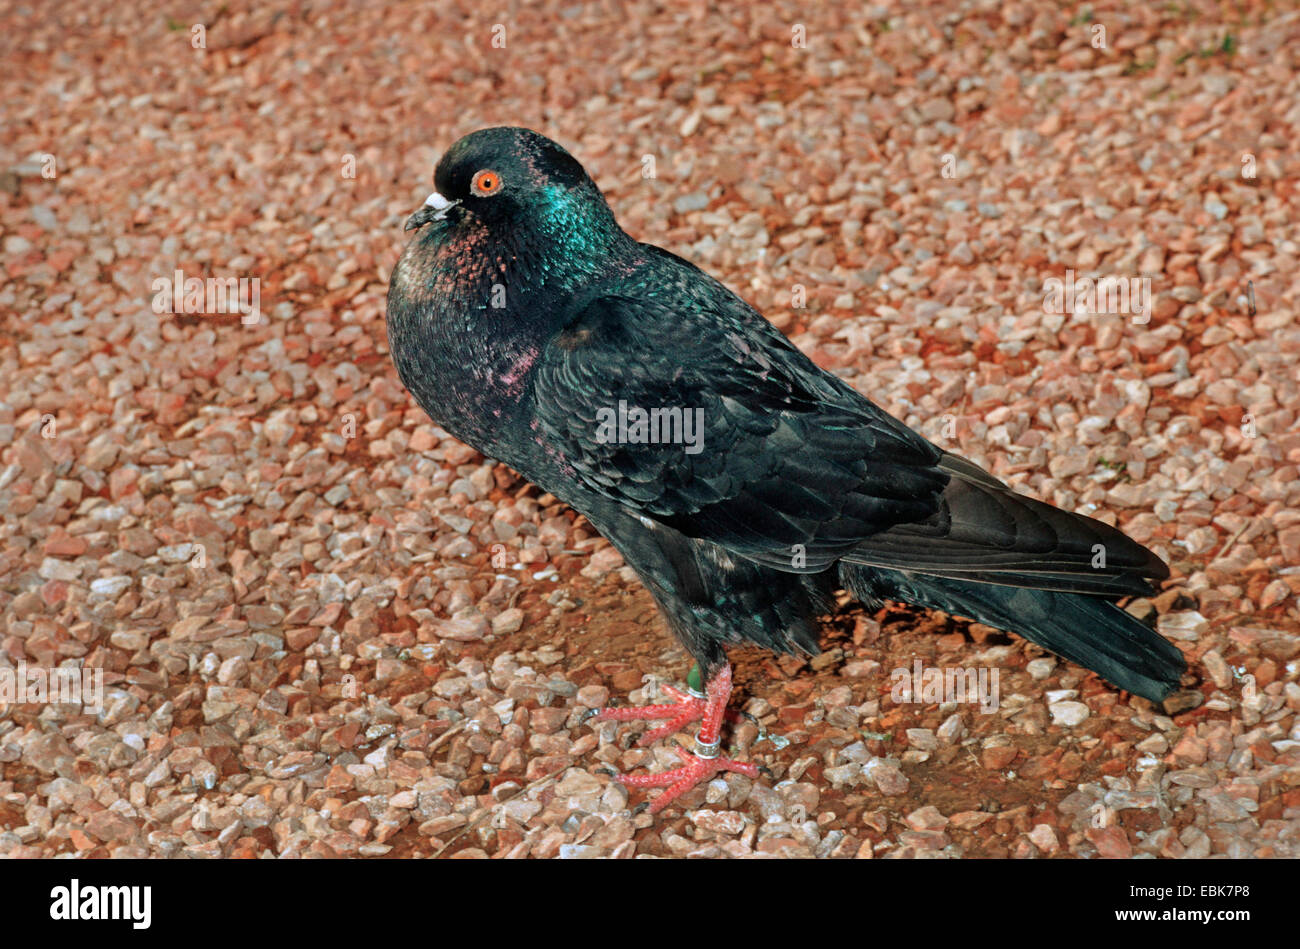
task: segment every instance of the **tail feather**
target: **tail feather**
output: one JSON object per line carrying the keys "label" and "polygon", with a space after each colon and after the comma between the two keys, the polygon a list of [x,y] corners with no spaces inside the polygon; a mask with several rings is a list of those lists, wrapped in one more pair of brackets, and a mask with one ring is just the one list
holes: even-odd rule
{"label": "tail feather", "polygon": [[915,572],[955,579],[1115,597],[1150,593],[1148,578],[1163,579],[1169,575],[1168,567],[1155,554],[1107,524],[1082,515],[1063,510],[1014,492],[958,456],[946,455],[943,466],[954,475],[943,492],[938,510],[926,520],[898,524],[864,539],[842,559],[864,566]]}
{"label": "tail feather", "polygon": [[1158,703],[1176,689],[1187,664],[1179,649],[1105,598],[1076,593],[984,583],[892,570],[841,564],[842,581],[854,595],[868,602],[894,599],[961,616],[1020,635],[1059,656],[1095,672],[1114,685]]}

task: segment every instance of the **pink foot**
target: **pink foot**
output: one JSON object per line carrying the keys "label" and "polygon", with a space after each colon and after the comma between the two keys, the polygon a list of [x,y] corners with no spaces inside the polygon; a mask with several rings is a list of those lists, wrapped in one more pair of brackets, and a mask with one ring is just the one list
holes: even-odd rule
{"label": "pink foot", "polygon": [[692,753],[680,748],[675,749],[683,762],[683,767],[662,773],[633,776],[616,776],[629,788],[666,788],[665,792],[654,799],[649,806],[650,813],[656,814],[678,797],[721,772],[736,772],[756,779],[760,773],[757,766],[717,755],[723,718],[735,718],[725,708],[731,692],[731,668],[726,664],[706,684],[706,696],[702,698],[670,686],[664,686],[674,703],[634,708],[606,708],[588,715],[588,720],[605,721],[666,720],[665,724],[648,731],[637,744],[646,745],[675,733],[691,721],[703,720],[696,738],[696,751]]}
{"label": "pink foot", "polygon": [[664,683],[662,687],[672,697],[673,702],[669,704],[622,708],[604,708],[587,716],[590,721],[612,721],[623,722],[645,720],[667,720],[665,724],[648,731],[637,740],[639,745],[645,746],[675,733],[686,725],[703,717],[706,710],[706,700]]}
{"label": "pink foot", "polygon": [[654,799],[648,806],[649,813],[656,814],[681,795],[723,771],[737,772],[757,780],[759,772],[758,766],[724,757],[702,757],[679,747],[675,750],[684,763],[683,767],[656,774],[619,776],[618,779],[628,787],[643,788],[661,787],[666,788],[665,792]]}

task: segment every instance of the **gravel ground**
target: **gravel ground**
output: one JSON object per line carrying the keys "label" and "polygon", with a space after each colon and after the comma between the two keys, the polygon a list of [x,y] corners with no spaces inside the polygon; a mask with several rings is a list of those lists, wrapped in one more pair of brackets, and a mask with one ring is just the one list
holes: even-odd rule
{"label": "gravel ground", "polygon": [[[0,666],[103,668],[104,705],[0,703],[0,852],[9,856],[534,856],[1300,856],[1300,381],[1300,155],[1300,15],[1266,3],[1091,4],[909,3],[845,12],[836,4],[537,4],[494,19],[470,4],[1,2],[0,282]],[[918,610],[844,611],[827,624],[824,655],[808,663],[737,649],[737,697],[764,725],[735,728],[732,740],[776,775],[760,786],[734,775],[689,794],[657,819],[630,813],[628,795],[605,771],[673,763],[670,749],[626,749],[627,728],[579,726],[580,712],[621,694],[645,702],[689,665],[619,556],[574,513],[430,425],[399,385],[387,355],[382,308],[405,217],[426,197],[438,154],[459,135],[489,124],[530,125],[569,146],[599,180],[626,229],[694,260],[750,299],[817,361],[929,436],[1047,501],[1114,522],[1170,562],[1176,577],[1154,602],[1133,604],[1189,655],[1187,689],[1162,710],[1000,633]],[[914,662],[998,669],[1000,708],[893,702],[889,672]],[[1044,312],[1044,282],[1067,272],[1150,278],[1151,318]],[[184,276],[258,279],[260,320],[213,312],[155,312],[156,280]]]}

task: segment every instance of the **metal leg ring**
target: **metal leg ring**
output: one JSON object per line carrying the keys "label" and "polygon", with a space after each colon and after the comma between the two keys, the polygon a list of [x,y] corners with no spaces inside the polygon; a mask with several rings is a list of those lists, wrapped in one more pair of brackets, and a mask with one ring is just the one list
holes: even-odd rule
{"label": "metal leg ring", "polygon": [[719,752],[720,744],[720,737],[709,743],[705,743],[701,739],[698,732],[695,739],[695,753],[697,757],[708,759],[717,757]]}

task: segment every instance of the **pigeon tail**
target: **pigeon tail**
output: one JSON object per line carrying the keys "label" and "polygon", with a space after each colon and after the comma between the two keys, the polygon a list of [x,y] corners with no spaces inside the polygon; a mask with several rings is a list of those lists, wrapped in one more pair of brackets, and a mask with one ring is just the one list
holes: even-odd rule
{"label": "pigeon tail", "polygon": [[964,617],[1020,635],[1063,658],[1094,671],[1113,685],[1158,703],[1176,689],[1187,664],[1179,649],[1122,609],[1104,598],[1075,593],[975,582],[898,571],[842,565],[842,576],[849,591],[867,602],[896,599]]}

